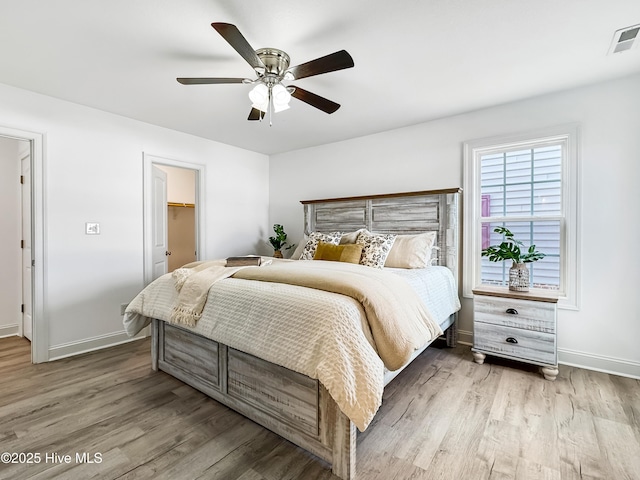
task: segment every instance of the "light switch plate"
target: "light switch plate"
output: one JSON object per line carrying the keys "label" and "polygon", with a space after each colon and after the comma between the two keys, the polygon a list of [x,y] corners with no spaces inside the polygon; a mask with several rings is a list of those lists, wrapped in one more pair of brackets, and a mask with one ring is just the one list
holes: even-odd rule
{"label": "light switch plate", "polygon": [[100,233],[100,224],[98,223],[86,222],[85,225],[85,231],[87,235],[99,235]]}

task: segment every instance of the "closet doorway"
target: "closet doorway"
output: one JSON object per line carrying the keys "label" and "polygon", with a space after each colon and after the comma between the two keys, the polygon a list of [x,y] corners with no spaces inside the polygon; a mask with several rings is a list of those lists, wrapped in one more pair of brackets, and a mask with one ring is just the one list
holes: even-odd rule
{"label": "closet doorway", "polygon": [[191,169],[162,165],[155,166],[165,172],[167,180],[167,263],[167,272],[172,272],[176,269],[188,263],[194,262],[197,258],[195,201],[197,172]]}
{"label": "closet doorway", "polygon": [[204,250],[205,244],[204,186],[205,166],[152,155],[144,153],[143,157],[144,173],[143,183],[144,195],[144,280],[146,285],[163,274],[170,272],[183,265],[206,257]]}

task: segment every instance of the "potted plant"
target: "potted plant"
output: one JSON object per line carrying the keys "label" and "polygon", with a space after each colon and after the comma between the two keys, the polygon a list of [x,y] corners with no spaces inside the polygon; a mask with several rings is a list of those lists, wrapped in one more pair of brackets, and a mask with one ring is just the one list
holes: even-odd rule
{"label": "potted plant", "polygon": [[[287,235],[284,230],[283,226],[279,224],[274,224],[273,228],[276,235],[269,237],[269,242],[274,250],[274,258],[283,258],[282,251],[283,247],[287,244]],[[295,247],[295,244],[289,244],[284,250],[288,250]]]}
{"label": "potted plant", "polygon": [[493,232],[504,235],[504,241],[498,245],[490,246],[482,250],[481,255],[488,257],[488,260],[495,262],[510,260],[513,262],[509,272],[509,290],[518,291],[529,291],[529,271],[526,266],[526,263],[531,263],[540,260],[547,255],[536,250],[535,245],[530,245],[527,250],[522,242],[515,239],[513,233],[505,227],[496,227]]}

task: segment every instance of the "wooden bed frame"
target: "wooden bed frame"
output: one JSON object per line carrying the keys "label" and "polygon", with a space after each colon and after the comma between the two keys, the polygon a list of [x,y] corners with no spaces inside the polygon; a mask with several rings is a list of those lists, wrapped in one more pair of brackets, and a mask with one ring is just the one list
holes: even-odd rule
{"label": "wooden bed frame", "polygon": [[[325,388],[319,381],[159,320],[152,320],[152,369],[164,371],[267,428],[331,464],[333,473],[341,479],[350,480],[356,478],[356,427],[339,409]],[[373,232],[405,234],[438,231],[435,253],[436,264],[448,266],[458,281],[459,221],[459,203],[460,189],[443,190],[310,201],[303,201],[305,216],[305,233],[312,231],[353,231],[364,227]],[[457,314],[453,315],[442,324],[449,346],[455,346]],[[385,374],[385,385],[400,373],[401,369]],[[426,346],[414,354],[413,359],[424,350]]]}

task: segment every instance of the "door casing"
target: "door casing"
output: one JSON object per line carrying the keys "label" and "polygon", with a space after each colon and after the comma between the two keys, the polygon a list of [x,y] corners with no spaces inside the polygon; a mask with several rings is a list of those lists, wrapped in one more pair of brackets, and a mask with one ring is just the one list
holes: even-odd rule
{"label": "door casing", "polygon": [[206,251],[205,230],[205,179],[206,169],[205,165],[193,163],[150,154],[143,152],[143,218],[144,266],[144,283],[145,287],[154,280],[153,243],[153,216],[154,208],[153,183],[153,165],[164,165],[195,170],[196,174],[195,210],[196,220],[196,244],[197,260],[207,258]]}
{"label": "door casing", "polygon": [[0,126],[0,136],[21,140],[30,141],[31,171],[31,234],[32,256],[32,327],[31,359],[33,363],[41,363],[49,360],[49,329],[45,314],[46,310],[45,299],[45,274],[46,270],[45,255],[46,250],[45,233],[45,203],[44,186],[45,182],[44,161],[44,135],[40,133],[21,130]]}
{"label": "door casing", "polygon": [[32,341],[33,337],[32,294],[32,262],[33,258],[32,251],[32,238],[31,231],[32,227],[31,198],[31,156],[30,151],[20,155],[21,187],[21,219],[22,247],[21,251],[22,307],[22,316],[19,329],[21,335]]}

